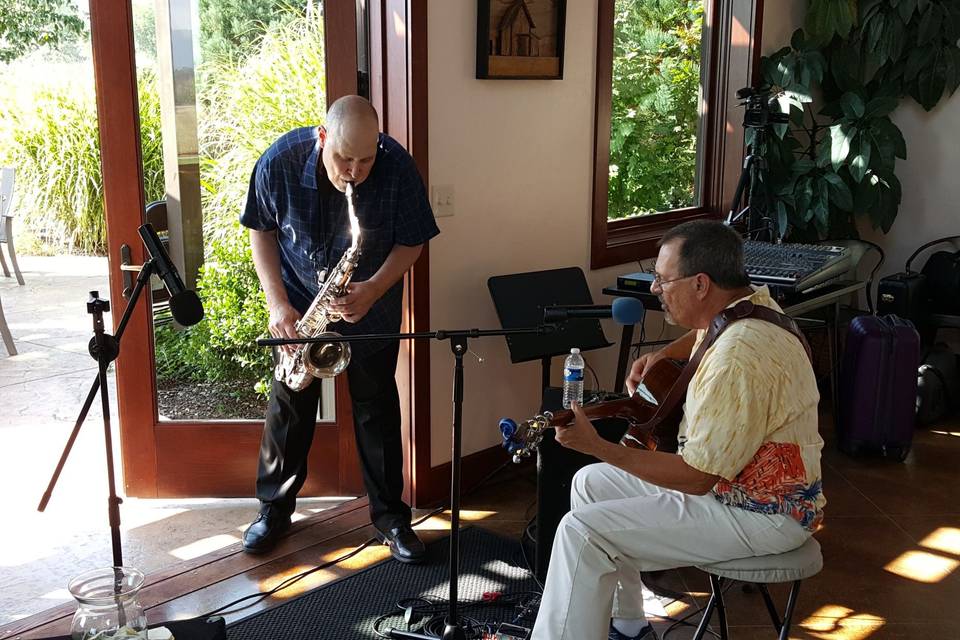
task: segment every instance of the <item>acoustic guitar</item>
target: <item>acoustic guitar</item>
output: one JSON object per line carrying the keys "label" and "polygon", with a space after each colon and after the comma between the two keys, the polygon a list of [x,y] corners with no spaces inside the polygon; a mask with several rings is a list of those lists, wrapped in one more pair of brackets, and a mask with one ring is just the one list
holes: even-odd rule
{"label": "acoustic guitar", "polygon": [[[677,450],[677,439],[685,389],[674,389],[679,383],[685,386],[688,380],[680,380],[684,363],[668,359],[656,361],[641,382],[641,387],[631,397],[596,403],[583,406],[583,410],[588,419],[615,418],[626,420],[628,428],[620,443],[627,447],[672,452]],[[561,410],[556,412],[545,411],[520,424],[509,418],[501,419],[499,425],[504,440],[503,445],[513,456],[513,460],[516,464],[533,454],[541,443],[546,429],[569,425],[575,418],[573,410]]]}

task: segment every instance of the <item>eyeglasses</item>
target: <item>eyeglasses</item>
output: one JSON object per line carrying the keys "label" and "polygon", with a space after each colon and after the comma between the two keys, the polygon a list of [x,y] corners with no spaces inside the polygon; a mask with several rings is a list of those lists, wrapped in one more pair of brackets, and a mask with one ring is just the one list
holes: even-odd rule
{"label": "eyeglasses", "polygon": [[682,280],[688,279],[698,274],[694,274],[689,276],[683,276],[675,278],[668,280],[663,280],[660,274],[654,273],[654,277],[652,285],[662,289],[664,285],[665,285]]}

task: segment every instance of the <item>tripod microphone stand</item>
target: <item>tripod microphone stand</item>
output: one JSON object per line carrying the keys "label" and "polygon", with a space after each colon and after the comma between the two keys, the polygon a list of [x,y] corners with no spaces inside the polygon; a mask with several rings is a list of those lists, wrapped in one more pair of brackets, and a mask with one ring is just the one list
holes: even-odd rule
{"label": "tripod microphone stand", "polygon": [[123,502],[116,493],[107,374],[108,365],[119,356],[120,341],[141,293],[156,269],[156,259],[149,259],[141,268],[136,282],[114,336],[106,333],[104,327],[103,313],[110,310],[110,301],[100,298],[98,291],[91,291],[87,304],[87,312],[93,316],[94,336],[91,340],[88,348],[90,355],[98,361],[98,374],[91,387],[54,472],[38,506],[38,511],[44,511],[80,430],[98,392],[101,396],[109,492],[108,505],[109,523],[111,534],[113,567],[123,566],[120,532],[120,518],[119,505]]}
{"label": "tripod microphone stand", "polygon": [[[775,233],[769,209],[769,197],[760,174],[768,168],[767,160],[761,155],[765,146],[765,127],[754,128],[754,140],[750,147],[750,152],[745,158],[726,221],[727,225],[733,225],[745,218],[747,228],[746,236],[766,232],[769,241],[774,241],[779,234]],[[765,210],[761,213],[755,206],[755,192],[758,188],[763,190]],[[738,209],[742,204],[744,205],[742,209]]]}
{"label": "tripod microphone stand", "polygon": [[[549,333],[555,328],[550,325],[544,325],[537,328],[525,328],[490,330],[475,329],[426,332],[358,335],[346,336],[285,339],[279,338],[261,339],[256,342],[261,346],[279,346],[293,344],[308,344],[342,342],[356,342],[378,340],[406,340],[425,339],[448,340],[455,359],[453,385],[452,466],[450,495],[451,525],[449,559],[449,607],[442,640],[466,640],[466,634],[457,614],[458,599],[459,545],[459,531],[461,468],[462,411],[464,392],[463,356],[468,350],[468,338]],[[390,637],[412,639],[435,640],[435,637],[413,632],[391,629],[387,632]]]}

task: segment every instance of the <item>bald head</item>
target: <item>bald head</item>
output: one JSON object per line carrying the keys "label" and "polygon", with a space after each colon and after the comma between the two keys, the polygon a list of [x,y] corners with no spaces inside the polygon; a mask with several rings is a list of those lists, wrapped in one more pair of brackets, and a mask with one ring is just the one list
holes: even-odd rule
{"label": "bald head", "polygon": [[342,136],[350,138],[360,135],[376,135],[379,131],[379,120],[377,112],[370,102],[361,96],[349,95],[337,99],[328,109],[325,126],[329,136],[337,137]]}
{"label": "bald head", "polygon": [[359,185],[367,178],[375,160],[379,138],[379,119],[376,111],[369,101],[359,96],[352,95],[339,98],[330,107],[327,114],[325,126],[321,129],[320,136],[323,149],[323,164],[330,182],[341,191],[345,191],[347,181]]}

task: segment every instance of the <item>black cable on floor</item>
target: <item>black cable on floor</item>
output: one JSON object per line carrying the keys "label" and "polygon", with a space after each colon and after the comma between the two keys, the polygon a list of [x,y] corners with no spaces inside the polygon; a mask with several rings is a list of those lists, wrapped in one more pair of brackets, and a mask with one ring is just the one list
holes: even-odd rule
{"label": "black cable on floor", "polygon": [[[393,618],[402,617],[406,627],[400,630],[441,638],[444,632],[449,605],[449,600],[437,598],[412,597],[400,599],[395,605],[400,612],[390,613],[380,616],[374,623],[374,632],[381,637],[391,637],[383,629],[397,629],[396,625],[387,626],[385,623]],[[484,633],[493,633],[501,621],[483,621],[478,617],[484,609],[514,607],[520,611],[513,619],[513,624],[522,621],[532,608],[534,603],[539,603],[541,595],[537,592],[497,593],[484,594],[483,600],[458,601],[458,623],[464,629],[466,638],[470,640],[482,638]]]}

